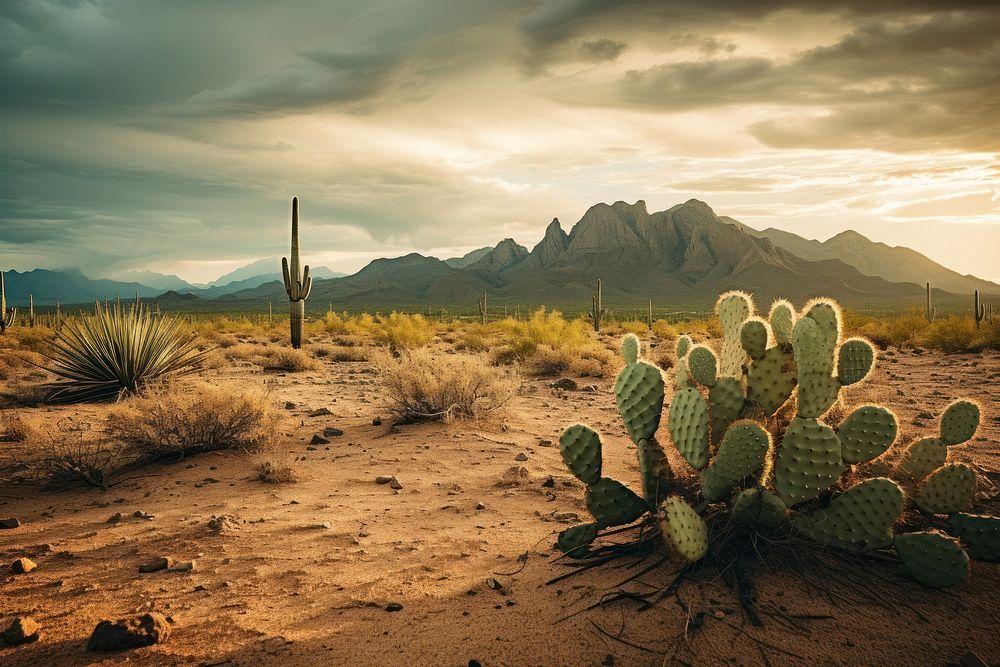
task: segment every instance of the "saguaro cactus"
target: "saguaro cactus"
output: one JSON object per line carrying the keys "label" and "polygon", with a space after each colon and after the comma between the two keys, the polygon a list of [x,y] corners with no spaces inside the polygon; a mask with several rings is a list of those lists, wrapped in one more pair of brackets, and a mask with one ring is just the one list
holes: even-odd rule
{"label": "saguaro cactus", "polygon": [[8,312],[6,301],[5,286],[3,272],[0,270],[0,335],[4,334],[7,328],[13,326],[16,316],[16,308],[12,306]]}
{"label": "saguaro cactus", "polygon": [[648,303],[647,318],[647,327],[649,331],[653,331],[653,318],[652,303],[651,298]]}
{"label": "saguaro cactus", "polygon": [[33,299],[33,295],[29,293],[29,328],[34,328],[35,324],[35,317]]}
{"label": "saguaro cactus", "polygon": [[587,316],[592,322],[596,332],[600,331],[602,321],[607,309],[603,308],[602,295],[602,282],[599,278],[597,281],[597,290],[596,294],[592,295],[592,307]]}
{"label": "saguaro cactus", "polygon": [[304,317],[304,304],[311,292],[312,280],[309,274],[309,265],[302,267],[300,263],[298,228],[298,201],[296,196],[292,199],[291,246],[290,259],[282,257],[282,269],[284,286],[290,301],[290,333],[292,348],[301,348],[302,324]]}
{"label": "saguaro cactus", "polygon": [[478,304],[481,320],[481,322],[484,326],[488,321],[488,316],[487,293],[484,288],[483,298]]}
{"label": "saguaro cactus", "polygon": [[931,288],[930,283],[926,282],[926,310],[925,317],[928,322],[932,323],[936,317],[936,307],[932,307]]}
{"label": "saguaro cactus", "polygon": [[981,302],[978,288],[974,294],[974,312],[976,327],[979,328],[980,322],[982,322],[986,314],[985,304]]}

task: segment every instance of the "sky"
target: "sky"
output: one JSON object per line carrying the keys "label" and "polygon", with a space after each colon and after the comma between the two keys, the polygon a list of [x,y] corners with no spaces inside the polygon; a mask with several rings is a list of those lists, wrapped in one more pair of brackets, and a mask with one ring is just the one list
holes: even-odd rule
{"label": "sky", "polygon": [[776,227],[821,240],[849,228],[886,243],[911,247],[960,272],[1000,281],[1000,4],[991,1],[833,0],[823,3],[786,0],[392,0],[3,0],[0,4],[0,268],[78,267],[95,277],[149,269],[203,282],[257,258],[288,254],[290,197],[300,196],[304,261],[350,273],[377,257],[419,252],[445,258],[510,237],[531,248],[554,216],[569,229],[593,203],[644,200],[652,212],[694,198],[755,228]]}

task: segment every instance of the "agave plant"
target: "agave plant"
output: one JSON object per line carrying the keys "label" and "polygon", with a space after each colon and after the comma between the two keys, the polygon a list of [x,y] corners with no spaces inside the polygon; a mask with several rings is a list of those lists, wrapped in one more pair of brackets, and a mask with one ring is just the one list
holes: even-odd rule
{"label": "agave plant", "polygon": [[164,316],[156,317],[148,308],[135,304],[127,308],[118,303],[104,307],[97,301],[94,314],[65,324],[45,354],[53,363],[51,371],[62,379],[49,387],[54,390],[49,400],[67,402],[113,400],[125,394],[134,394],[152,380],[189,373],[196,369],[207,353],[197,348],[193,337],[186,332],[179,320]]}

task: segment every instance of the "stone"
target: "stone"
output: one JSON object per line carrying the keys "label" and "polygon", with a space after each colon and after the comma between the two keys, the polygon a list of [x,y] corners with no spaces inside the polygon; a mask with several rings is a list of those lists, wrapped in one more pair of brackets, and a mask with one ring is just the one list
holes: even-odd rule
{"label": "stone", "polygon": [[375,478],[375,483],[380,485],[387,484],[393,481],[394,477],[390,475],[380,475]]}
{"label": "stone", "polygon": [[6,644],[11,646],[29,643],[39,640],[41,627],[39,623],[29,616],[15,618],[7,629],[0,635],[0,639]]}
{"label": "stone", "polygon": [[515,461],[522,462],[526,461],[528,460],[528,456],[523,451],[515,456]]}
{"label": "stone", "polygon": [[330,440],[317,434],[314,434],[310,443],[312,445],[320,445],[329,444]]}
{"label": "stone", "polygon": [[25,574],[30,572],[36,568],[37,564],[30,559],[25,557],[16,559],[12,563],[11,568],[12,574]]}
{"label": "stone", "polygon": [[379,417],[377,417],[372,420],[372,425],[375,426],[381,426],[382,424],[382,419]]}
{"label": "stone", "polygon": [[120,511],[108,517],[107,523],[112,524],[116,524],[122,521],[123,515]]}
{"label": "stone", "polygon": [[238,518],[228,515],[213,516],[213,515],[207,523],[209,529],[218,534],[229,532],[237,530],[243,522]]}
{"label": "stone", "polygon": [[138,570],[141,573],[150,573],[155,572],[173,567],[174,561],[172,556],[162,556],[154,559],[148,562],[139,565]]}
{"label": "stone", "polygon": [[395,490],[401,490],[403,487],[401,483],[394,476],[389,483],[389,487]]}
{"label": "stone", "polygon": [[19,519],[12,517],[8,518],[0,519],[0,529],[12,529],[20,527],[22,525]]}
{"label": "stone", "polygon": [[485,504],[481,502],[477,502],[476,506],[475,504],[475,509],[478,510],[482,510],[486,508]]}
{"label": "stone", "polygon": [[127,619],[120,619],[116,621],[102,620],[96,627],[88,641],[87,646],[87,651],[116,651],[144,647],[163,642],[169,637],[171,629],[167,620],[162,614],[155,612],[151,612]]}
{"label": "stone", "polygon": [[312,411],[308,413],[308,417],[314,417],[327,416],[332,415],[332,412],[327,408],[323,407]]}
{"label": "stone", "polygon": [[328,438],[331,437],[338,437],[344,435],[344,431],[341,429],[333,427],[328,427],[323,429],[323,436]]}
{"label": "stone", "polygon": [[193,560],[185,562],[180,562],[168,568],[170,572],[181,573],[190,572],[194,570],[197,563]]}
{"label": "stone", "polygon": [[570,378],[561,378],[550,385],[553,388],[568,391],[575,391],[579,388],[577,382]]}
{"label": "stone", "polygon": [[284,409],[289,410],[293,410],[297,407],[295,403],[290,401],[286,401],[284,405]]}
{"label": "stone", "polygon": [[394,612],[401,611],[403,608],[402,604],[394,602],[386,605],[385,610],[388,612]]}

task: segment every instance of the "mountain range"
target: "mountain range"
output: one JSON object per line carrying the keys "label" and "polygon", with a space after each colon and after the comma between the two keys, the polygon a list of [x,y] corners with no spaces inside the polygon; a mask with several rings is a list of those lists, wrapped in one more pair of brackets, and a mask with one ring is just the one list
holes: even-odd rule
{"label": "mountain range", "polygon": [[[924,303],[924,282],[931,282],[938,309],[965,309],[975,288],[987,295],[1000,296],[1000,285],[948,269],[911,249],[874,242],[851,230],[820,242],[776,229],[757,230],[731,218],[718,216],[706,203],[693,199],[663,211],[649,213],[644,201],[594,204],[567,233],[556,218],[546,228],[542,239],[530,250],[509,238],[456,258],[442,259],[413,253],[401,257],[376,259],[353,275],[338,277],[316,271],[308,309],[315,311],[327,309],[418,310],[442,306],[471,312],[485,290],[492,305],[551,306],[575,313],[587,309],[597,278],[603,281],[605,303],[614,309],[644,308],[651,298],[657,311],[708,310],[720,292],[734,288],[752,291],[762,305],[779,296],[798,302],[819,295],[835,297],[848,307],[893,309]],[[286,297],[277,272],[256,273],[252,265],[217,280],[225,285],[179,286],[159,297],[166,307],[188,310],[236,310],[266,308],[267,302],[279,303]],[[276,261],[262,259],[261,270],[277,265]]]}

